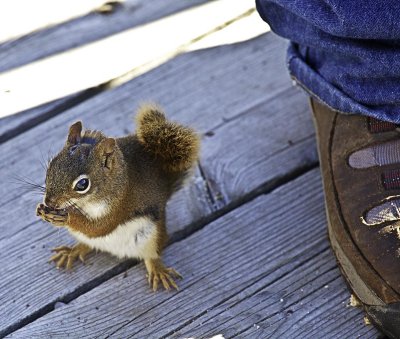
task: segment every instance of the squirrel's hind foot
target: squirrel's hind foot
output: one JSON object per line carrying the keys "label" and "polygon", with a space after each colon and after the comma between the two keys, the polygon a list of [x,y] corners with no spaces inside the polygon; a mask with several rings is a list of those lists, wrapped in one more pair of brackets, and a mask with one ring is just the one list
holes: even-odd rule
{"label": "squirrel's hind foot", "polygon": [[61,246],[51,250],[57,253],[49,259],[49,262],[55,261],[57,269],[60,269],[64,267],[68,270],[71,270],[74,262],[78,259],[83,263],[85,262],[84,259],[87,254],[91,251],[91,248],[84,244],[80,243],[72,247],[66,246]]}
{"label": "squirrel's hind foot", "polygon": [[159,286],[160,281],[167,292],[173,288],[179,290],[174,278],[182,279],[182,277],[175,269],[171,268],[165,267],[161,260],[162,259],[149,259],[145,260],[145,264],[148,274],[148,281],[150,286],[155,293],[158,289],[158,284]]}

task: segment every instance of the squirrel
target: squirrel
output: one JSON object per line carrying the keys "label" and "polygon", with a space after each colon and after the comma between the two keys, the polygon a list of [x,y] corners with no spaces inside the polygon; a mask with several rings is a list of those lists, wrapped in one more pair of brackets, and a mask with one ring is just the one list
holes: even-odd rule
{"label": "squirrel", "polygon": [[178,272],[165,266],[161,258],[162,251],[167,242],[166,219],[166,204],[173,193],[180,189],[191,175],[199,155],[200,138],[193,129],[167,120],[161,109],[154,104],[147,104],[140,107],[136,119],[136,133],[119,138],[109,138],[99,131],[86,130],[82,133],[82,123],[79,121],[70,126],[66,143],[60,152],[50,161],[46,174],[44,201],[37,206],[36,214],[44,220],[56,226],[65,226],[78,242],[74,247],[62,246],[52,249],[57,253],[48,260],[56,263],[57,268],[71,269],[75,260],[79,259],[83,262],[86,255],[94,249],[111,253],[120,258],[136,258],[144,260],[150,287],[156,291],[160,282],[167,291],[173,288],[178,289],[174,278],[182,278]]}

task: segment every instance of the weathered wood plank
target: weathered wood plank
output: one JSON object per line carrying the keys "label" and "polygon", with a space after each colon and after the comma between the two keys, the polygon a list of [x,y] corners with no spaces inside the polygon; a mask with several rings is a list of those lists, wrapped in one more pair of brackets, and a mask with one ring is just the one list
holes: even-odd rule
{"label": "weathered wood plank", "polygon": [[[309,107],[305,97],[299,93],[297,88],[292,87],[282,92],[271,100],[257,105],[243,112],[237,117],[230,118],[223,124],[211,130],[204,139],[202,144],[204,156],[202,162],[203,174],[213,189],[214,199],[221,204],[227,204],[249,193],[255,188],[289,174],[288,169],[300,168],[316,163],[317,159],[314,136]],[[291,154],[296,154],[300,157],[293,158]]]}
{"label": "weathered wood plank", "polygon": [[[181,52],[186,45],[212,31],[229,21],[241,15],[250,9],[254,10],[254,2],[250,0],[244,0],[233,3],[229,0],[210,1],[204,5],[183,12],[178,15],[173,15],[145,25],[131,29],[81,47],[30,64],[7,72],[0,75],[0,89],[5,89],[5,93],[0,90],[0,99],[2,103],[0,110],[0,116],[12,114],[39,105],[107,82],[139,68],[145,69],[144,65],[153,64],[159,64]],[[207,20],[202,19],[207,16]],[[266,31],[262,30],[260,34]]]}
{"label": "weathered wood plank", "polygon": [[[0,123],[0,141],[4,141],[13,136],[16,131],[23,131],[33,126],[32,122],[38,122],[55,115],[54,105],[60,111],[59,107],[70,107],[78,101],[70,99],[68,93],[78,93],[71,96],[77,97],[82,101],[106,88],[120,84],[147,71],[175,55],[191,50],[249,39],[268,30],[268,26],[261,21],[256,13],[245,13],[244,17],[231,21],[242,11],[255,5],[250,1],[238,3],[233,6],[227,1],[219,1],[181,14],[178,18],[174,16],[146,26],[141,32],[136,28],[97,43],[88,45],[81,49],[72,51],[11,72],[0,76],[0,87],[6,89],[5,93],[0,92],[0,98],[2,105],[0,111],[0,117],[7,116]],[[180,33],[182,30],[181,26],[202,17],[210,11],[219,12],[224,9],[224,15],[216,15],[214,21],[207,20],[204,24],[193,23],[192,29],[185,29],[185,34]],[[8,115],[34,105],[41,106],[13,115]],[[126,46],[131,44],[134,40],[137,48],[127,50]],[[54,100],[53,104],[41,104],[50,100]],[[36,85],[40,77],[41,89]],[[160,40],[160,30],[165,36]],[[198,36],[207,32],[199,40]],[[118,76],[128,71],[122,78]],[[225,21],[229,21],[229,25],[225,25]],[[100,82],[105,86],[97,86]],[[54,79],[46,78],[53,75]],[[247,26],[252,29],[242,29]],[[110,56],[110,50],[115,54]],[[78,76],[80,81],[75,81]],[[147,40],[143,41],[143,35]],[[87,90],[90,86],[96,86]],[[27,83],[33,81],[32,85]],[[38,91],[34,93],[36,87]],[[25,79],[22,83],[21,78]]]}
{"label": "weathered wood plank", "polygon": [[[64,244],[74,244],[73,240],[64,229],[58,230],[37,220],[31,223],[25,224],[15,235],[1,239],[1,261],[0,274],[2,278],[0,285],[0,298],[2,302],[0,306],[0,314],[7,314],[7,317],[0,317],[0,337],[27,321],[38,312],[48,312],[57,300],[68,300],[98,284],[98,280],[104,280],[127,267],[131,266],[133,262],[124,262],[105,254],[100,253],[90,259],[88,265],[79,265],[72,274],[56,270],[53,264],[48,264],[47,260],[51,254],[50,249]],[[199,221],[211,213],[211,209],[208,204],[204,183],[200,177],[196,177],[190,186],[178,193],[170,203],[168,209],[168,220],[172,227],[170,234],[176,238],[178,231],[194,221]],[[13,226],[10,222],[3,221],[3,225]],[[20,209],[18,213],[26,213]],[[33,210],[28,214],[32,215]]]}
{"label": "weathered wood plank", "polygon": [[2,143],[49,119],[53,117],[99,93],[102,91],[102,86],[97,86],[97,87],[85,90],[78,93],[67,96],[39,106],[13,115],[2,118],[0,118],[0,143]]}
{"label": "weathered wood plank", "polygon": [[[207,0],[193,0],[189,2],[182,0],[167,1],[159,0],[148,1],[142,0],[125,0],[122,4],[116,7],[114,12],[104,15],[93,11],[83,16],[52,27],[46,28],[23,37],[17,40],[6,42],[0,45],[0,73],[8,70],[54,54],[92,42],[133,27],[147,23],[188,8],[194,6],[204,3]],[[96,9],[92,5],[91,9]],[[156,12],[153,8],[157,8]]]}
{"label": "weathered wood plank", "polygon": [[24,0],[18,0],[4,3],[0,15],[0,42],[8,40],[14,40],[19,37],[44,28],[61,23],[86,14],[105,3],[107,0],[88,0],[83,2],[77,1],[71,1],[63,0],[55,2],[51,0],[36,0],[35,2]]}
{"label": "weathered wood plank", "polygon": [[23,126],[29,125],[31,121],[33,126],[38,118],[46,115],[46,113],[53,111],[57,107],[63,103],[66,99],[60,99],[53,102],[28,110],[19,113],[14,115],[8,116],[4,118],[0,118],[0,143],[6,141],[14,136],[19,134],[19,130],[23,130]]}
{"label": "weathered wood plank", "polygon": [[[46,155],[51,144],[53,152],[59,148],[64,141],[68,124],[80,118],[87,127],[103,129],[109,135],[121,135],[130,131],[132,110],[140,100],[154,99],[164,106],[171,117],[194,126],[203,133],[215,129],[216,135],[214,142],[222,157],[232,141],[231,135],[219,134],[217,128],[230,120],[241,125],[253,107],[271,100],[279,94],[286,91],[297,99],[287,104],[295,104],[295,108],[279,109],[282,114],[276,124],[291,118],[309,130],[307,135],[312,135],[312,126],[302,122],[304,118],[297,109],[306,107],[305,97],[294,89],[288,90],[291,86],[284,66],[284,43],[271,34],[247,42],[185,54],[142,76],[116,89],[103,93],[11,140],[0,146],[0,167],[5,179],[14,174],[22,174],[42,182],[44,176],[43,169],[39,166],[40,148]],[[0,307],[0,313],[7,312],[9,317],[0,318],[0,330],[9,329],[22,324],[38,314],[47,312],[57,300],[64,299],[70,300],[116,272],[119,262],[105,255],[88,261],[93,265],[78,268],[79,274],[66,275],[45,264],[49,255],[49,248],[61,244],[70,238],[57,230],[39,223],[33,213],[39,198],[21,194],[21,190],[0,186],[0,210],[3,217],[0,223],[0,268],[3,281],[0,290],[3,301]],[[190,186],[171,201],[168,212],[168,227],[171,234],[187,231],[187,225],[197,223],[211,213],[204,180],[199,174]],[[280,147],[276,141],[274,148],[277,155],[281,150],[291,159],[286,167],[278,172],[280,176],[304,165],[304,155],[310,144],[301,141],[303,131],[293,129],[288,131],[292,140],[299,140],[296,147],[289,148],[285,142]],[[254,183],[248,182],[248,193],[276,178],[270,175],[262,181],[263,171]],[[246,154],[248,161],[255,164],[256,160],[253,156],[253,145],[250,141]],[[275,137],[271,134],[257,132],[267,146]],[[203,152],[202,161],[207,161],[209,144]],[[210,165],[206,165],[207,175],[214,175]],[[279,161],[279,165],[283,160],[273,156],[270,161]],[[28,284],[31,289],[22,294]]]}
{"label": "weathered wood plank", "polygon": [[[267,102],[283,91],[291,87],[287,77],[283,59],[285,43],[271,34],[257,39],[235,45],[224,46],[185,54],[142,76],[122,86],[101,94],[15,138],[0,146],[0,168],[4,178],[11,180],[14,174],[22,175],[40,183],[44,183],[44,171],[40,164],[42,154],[47,155],[49,150],[53,154],[61,147],[64,142],[69,124],[79,119],[83,119],[84,127],[101,129],[109,135],[122,135],[133,131],[132,117],[139,102],[151,99],[161,104],[171,118],[195,126],[202,134],[222,124],[227,120],[232,119],[260,103]],[[27,195],[17,189],[11,190],[3,184],[0,188],[0,208],[6,220],[17,226],[11,228],[0,222],[1,237],[5,237],[19,231],[19,227],[31,223],[35,220],[34,216],[24,215],[24,220],[13,211],[29,207],[33,211],[38,198]],[[309,119],[308,132],[313,134],[309,116],[297,114],[288,110],[282,110],[286,117],[303,120],[305,116]],[[302,94],[293,90],[292,94],[297,98],[296,109],[304,110],[307,104]],[[270,142],[269,138],[274,136],[265,134],[265,145]],[[304,133],[294,128],[290,133]]]}
{"label": "weathered wood plank", "polygon": [[[200,4],[206,0],[185,1],[177,0],[167,2],[156,0],[151,3],[141,0],[128,0],[116,7],[114,12],[106,15],[93,12],[80,18],[30,34],[19,39],[0,44],[0,73],[5,71],[53,54],[97,40],[129,28],[145,24],[163,17]],[[42,121],[47,119],[70,107],[83,99],[99,92],[96,88],[84,90],[79,93],[66,96],[13,115],[3,117],[0,111],[0,143],[5,141]],[[80,13],[95,9],[99,3],[104,1],[93,2],[86,4],[80,9]],[[63,19],[67,19],[68,13],[60,13]],[[154,12],[154,6],[157,6],[158,10]],[[62,10],[62,6],[58,6],[58,10]]]}
{"label": "weathered wood plank", "polygon": [[365,327],[360,310],[344,306],[349,296],[329,247],[326,231],[322,189],[317,169],[268,194],[260,197],[227,214],[186,239],[169,247],[166,252],[166,261],[179,269],[185,278],[181,284],[181,291],[174,293],[150,293],[145,280],[141,279],[144,269],[142,264],[131,269],[125,274],[118,275],[68,304],[52,312],[14,333],[11,337],[20,338],[28,336],[59,336],[64,335],[84,337],[135,337],[139,338],[184,337],[188,336],[203,337],[222,333],[226,338],[241,334],[245,337],[292,337],[299,334],[303,337],[309,337],[317,331],[324,337],[337,337],[345,333],[347,337],[366,336],[371,337],[377,333],[372,327]]}
{"label": "weathered wood plank", "polygon": [[[103,1],[96,0],[86,4],[81,8],[72,8],[66,13],[60,13],[50,16],[53,24],[57,23],[54,18],[58,18],[59,23],[71,19],[70,21],[51,27],[47,27],[51,23],[35,18],[36,26],[30,26],[34,32],[17,40],[10,41],[0,44],[0,73],[5,71],[48,56],[103,38],[129,28],[142,25],[204,2],[206,0],[197,0],[190,2],[178,0],[170,1],[167,5],[166,1],[153,1],[151,7],[147,1],[137,0],[128,0],[123,3],[118,4],[113,12],[106,15],[99,14],[94,11]],[[10,116],[0,117],[0,142],[3,142],[44,120],[49,118],[70,107],[76,103],[76,99],[90,96],[86,91],[69,95]],[[8,29],[8,34],[14,36],[21,34],[21,27],[16,27],[19,33],[11,33],[12,27]],[[38,4],[34,6],[46,8],[52,4]],[[71,20],[80,13],[85,16]],[[58,11],[62,8],[62,4],[57,3]],[[56,12],[57,8],[53,7],[49,9]],[[154,11],[154,4],[159,10]],[[93,89],[89,92],[99,92]],[[35,30],[45,28],[39,32]],[[5,30],[1,30],[5,37]]]}
{"label": "weathered wood plank", "polygon": [[[270,284],[267,279],[263,278],[255,284],[244,290],[234,297],[208,310],[206,314],[173,333],[172,337],[209,337],[222,332],[225,338],[238,337],[264,338],[268,337],[281,338],[309,338],[315,336],[319,338],[339,338],[360,336],[364,338],[376,338],[376,330],[369,326],[365,326],[363,318],[358,310],[348,310],[349,292],[342,278],[338,276],[338,271],[330,249],[322,250],[317,246],[304,256],[298,258],[297,265],[292,271],[286,272]],[[328,246],[327,242],[323,240],[323,245]]]}

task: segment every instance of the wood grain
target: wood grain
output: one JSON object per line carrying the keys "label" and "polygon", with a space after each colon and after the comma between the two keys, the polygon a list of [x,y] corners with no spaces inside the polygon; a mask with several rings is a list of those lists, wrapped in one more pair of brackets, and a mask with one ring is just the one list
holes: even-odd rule
{"label": "wood grain", "polygon": [[[269,34],[250,41],[185,54],[142,76],[116,89],[103,93],[1,145],[0,166],[4,179],[16,174],[27,176],[43,183],[44,172],[39,163],[41,149],[45,155],[51,146],[53,153],[63,144],[69,124],[79,119],[83,120],[84,126],[101,129],[109,135],[122,135],[132,130],[131,126],[134,107],[142,100],[151,98],[165,107],[170,118],[192,125],[204,134],[215,130],[215,135],[207,141],[201,159],[208,177],[214,178],[219,169],[212,169],[219,161],[216,154],[220,154],[222,164],[225,154],[231,158],[231,144],[239,142],[228,133],[219,133],[227,123],[240,134],[240,125],[247,126],[247,119],[251,116],[259,116],[258,125],[269,124],[276,126],[291,118],[307,131],[296,128],[287,130],[286,137],[296,141],[296,147],[288,147],[287,142],[279,144],[279,138],[272,133],[264,133],[255,127],[254,136],[247,144],[247,153],[244,144],[238,148],[247,161],[255,166],[259,155],[254,149],[260,145],[273,145],[275,155],[268,160],[263,158],[264,162],[277,162],[270,169],[281,167],[283,157],[286,165],[277,172],[279,176],[292,172],[306,163],[316,160],[304,157],[310,150],[310,138],[303,140],[303,135],[312,136],[313,132],[309,115],[302,115],[306,105],[305,97],[295,89],[289,89],[291,85],[287,77],[283,59],[285,43]],[[41,198],[22,193],[21,189],[1,185],[0,190],[0,210],[3,217],[0,223],[0,266],[3,279],[0,289],[2,300],[0,313],[7,312],[8,316],[0,318],[0,331],[20,326],[36,316],[49,311],[57,300],[70,300],[90,289],[120,270],[120,262],[106,255],[100,254],[89,258],[89,265],[79,266],[74,274],[65,274],[46,264],[51,247],[72,241],[68,235],[38,221],[34,214],[35,205]],[[168,211],[168,228],[171,235],[191,233],[193,225],[199,224],[219,208],[224,208],[225,203],[214,207],[214,197],[209,196],[210,182],[198,172],[191,185],[172,199]],[[257,168],[247,183],[246,190],[235,195],[234,189],[243,190],[244,176],[240,185],[231,185],[231,195],[223,194],[232,201],[240,204],[241,195],[258,190],[262,186],[272,182],[277,178],[270,172],[266,177],[262,168]],[[284,93],[294,98],[283,102],[292,105],[285,108],[276,102],[271,104],[280,114],[271,114],[269,123],[262,111],[256,109],[259,105],[268,107],[275,97]],[[232,167],[241,166],[241,162],[229,160]],[[214,191],[219,191],[219,186],[213,186]],[[247,133],[254,133],[247,127]]]}
{"label": "wood grain", "polygon": [[[216,188],[213,192],[215,200],[228,204],[248,194],[256,187],[283,177],[297,168],[305,167],[317,162],[317,152],[315,146],[315,141],[309,106],[304,96],[299,93],[297,88],[292,87],[285,90],[272,99],[252,107],[242,112],[239,116],[227,119],[226,123],[211,130],[203,141],[203,154],[202,169],[205,177],[212,187]],[[223,156],[220,155],[223,149]]]}
{"label": "wood grain", "polygon": [[[163,17],[202,3],[206,0],[185,1],[177,0],[167,2],[156,0],[151,3],[141,0],[126,0],[123,4],[117,5],[112,13],[105,15],[95,12],[95,7],[91,8],[92,12],[75,19],[39,30],[18,39],[0,44],[0,73],[49,56],[83,45],[133,27],[145,24]],[[0,142],[3,142],[51,117],[99,92],[96,87],[63,97],[37,106],[3,118],[0,110]],[[156,12],[153,6],[158,7]]]}
{"label": "wood grain", "polygon": [[362,322],[363,315],[358,309],[346,307],[349,294],[337,268],[327,240],[322,190],[319,173],[316,169],[297,179],[232,211],[186,239],[169,247],[166,252],[166,263],[179,269],[185,278],[180,284],[180,292],[169,293],[163,292],[156,294],[149,292],[146,282],[142,277],[144,269],[142,264],[131,269],[125,274],[118,275],[63,307],[55,310],[16,332],[10,337],[21,338],[28,335],[36,337],[57,337],[67,333],[70,337],[124,337],[149,338],[192,337],[205,338],[222,333],[226,339],[234,336],[249,337],[310,337],[314,335],[321,337],[372,337],[377,335],[373,327],[366,327]]}
{"label": "wood grain", "polygon": [[[261,103],[267,103],[277,95],[289,89],[291,85],[287,77],[283,60],[285,43],[272,35],[267,35],[247,42],[184,54],[158,68],[119,87],[96,96],[61,115],[47,121],[0,146],[0,169],[4,178],[11,183],[14,175],[23,176],[43,185],[45,172],[40,163],[49,153],[54,155],[63,145],[69,125],[77,120],[82,120],[84,127],[103,130],[106,134],[117,136],[131,133],[134,128],[132,120],[135,110],[140,102],[151,100],[160,103],[171,118],[194,127],[204,134],[247,111]],[[16,213],[14,211],[26,209],[33,211],[40,197],[26,193],[17,186],[1,185],[0,190],[0,207],[6,221],[16,226],[12,228],[0,222],[1,237],[8,237],[36,220],[33,215]],[[282,110],[286,117],[275,115],[277,126],[290,116],[301,121],[308,120],[308,135],[312,135],[313,131],[309,115],[296,114],[291,107]],[[209,141],[204,139],[206,149],[215,144],[216,148],[225,151],[222,147],[228,148],[232,140],[226,140],[227,145],[215,138]],[[290,95],[295,96],[302,113],[307,105],[303,94],[292,89]],[[260,138],[266,138],[263,144],[268,145],[274,134],[261,134]],[[305,132],[297,129],[287,131],[295,140],[297,134]],[[202,163],[209,156],[203,152]],[[299,158],[299,162],[303,161],[301,152]],[[287,142],[281,146],[287,149]]]}
{"label": "wood grain", "polygon": [[206,0],[194,0],[190,1],[178,0],[169,1],[157,0],[150,1],[140,0],[125,0],[122,4],[116,7],[114,11],[106,15],[98,13],[92,7],[92,12],[82,16],[54,26],[49,27],[27,35],[16,40],[4,43],[0,45],[0,72],[15,68],[42,58],[74,48],[106,37],[124,30],[150,22],[185,9],[204,3]]}
{"label": "wood grain", "polygon": [[[264,338],[354,337],[375,338],[378,331],[364,325],[362,311],[346,306],[349,294],[337,268],[327,240],[322,190],[318,170],[313,170],[281,187],[275,188],[317,164],[314,133],[305,96],[291,86],[284,63],[285,43],[271,33],[243,42],[220,46],[214,35],[185,47],[187,52],[120,86],[81,101],[70,109],[64,106],[69,97],[0,121],[0,140],[5,141],[0,147],[0,170],[5,184],[0,185],[0,315],[0,337],[8,333],[17,338],[70,337],[207,338],[220,333],[225,337]],[[46,263],[52,247],[74,242],[64,229],[56,229],[37,220],[34,214],[35,206],[41,199],[12,184],[14,175],[27,177],[42,184],[45,172],[39,160],[57,152],[64,142],[69,124],[81,118],[86,127],[100,129],[110,135],[123,135],[135,129],[131,119],[139,102],[156,101],[166,108],[168,117],[194,126],[203,135],[201,161],[193,179],[186,188],[173,197],[168,206],[168,227],[173,243],[166,249],[165,261],[184,275],[179,292],[152,294],[146,282],[144,266],[133,261],[120,261],[103,253],[91,254],[86,265],[78,265],[73,272],[65,273]],[[111,36],[116,33],[154,21],[207,1],[127,0],[106,16],[95,12],[0,45],[0,72],[4,71]],[[236,32],[242,31],[249,22],[243,19]],[[64,113],[54,117],[51,113],[60,108]],[[226,28],[218,33],[226,35]]]}
{"label": "wood grain", "polygon": [[[9,71],[0,75],[0,88],[5,90],[0,91],[0,97],[2,104],[0,111],[0,116],[8,115],[90,88],[106,83],[113,79],[119,78],[127,73],[141,73],[160,64],[182,52],[187,45],[215,30],[250,10],[254,11],[254,2],[250,0],[245,0],[232,3],[230,0],[218,0],[184,11],[178,15],[174,15],[137,27],[125,31],[86,45],[43,59],[20,68]],[[267,30],[261,29],[260,35]],[[207,20],[202,19],[208,16]],[[214,13],[218,15],[209,15]]]}
{"label": "wood grain", "polygon": [[70,95],[39,106],[13,115],[4,117],[0,119],[0,144],[20,134],[57,115],[100,93],[105,86],[96,86],[98,87],[88,89],[75,94]]}
{"label": "wood grain", "polygon": [[23,0],[11,1],[3,4],[2,10],[0,13],[0,42],[11,40],[16,40],[17,38],[50,26],[56,25],[61,23],[86,14],[98,7],[104,4],[107,0],[88,0],[83,2],[75,1],[60,0],[55,3],[50,0],[37,0],[34,2]]}
{"label": "wood grain", "polygon": [[[219,0],[204,6],[200,6],[162,20],[112,36],[99,42],[87,45],[82,48],[72,50],[52,58],[47,58],[41,61],[1,75],[0,82],[6,91],[0,95],[3,104],[0,111],[0,143],[71,107],[106,89],[116,86],[145,72],[172,57],[190,50],[199,49],[231,42],[247,40],[268,30],[268,26],[260,20],[254,9],[252,14],[247,13],[242,17],[235,17],[254,5],[248,0],[230,7],[229,1]],[[185,30],[185,35],[179,33],[179,40],[176,36],[183,26],[208,12],[219,12],[225,8],[223,15],[217,15],[213,21],[208,20],[201,24],[196,22],[192,27]],[[48,41],[44,40],[40,43],[45,46],[59,43],[57,41]],[[180,4],[179,0],[168,6],[168,11]],[[133,40],[136,44],[135,48],[127,48]],[[168,36],[160,38],[159,30]],[[50,100],[50,104],[41,104]],[[153,27],[157,22],[160,27]],[[26,109],[38,105],[32,109]]]}

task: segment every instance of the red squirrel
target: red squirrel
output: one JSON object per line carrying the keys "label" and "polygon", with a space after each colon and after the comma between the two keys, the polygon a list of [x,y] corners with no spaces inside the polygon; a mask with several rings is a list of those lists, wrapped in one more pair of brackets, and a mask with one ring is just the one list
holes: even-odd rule
{"label": "red squirrel", "polygon": [[37,215],[56,226],[64,226],[79,242],[73,247],[63,246],[52,249],[57,253],[49,259],[55,262],[58,269],[64,267],[71,269],[75,260],[79,259],[83,262],[85,255],[94,249],[108,252],[120,258],[136,258],[143,259],[148,273],[148,281],[153,290],[157,290],[160,282],[165,289],[178,288],[174,278],[182,278],[173,268],[165,267],[161,259],[162,251],[167,241],[166,222],[166,204],[172,194],[178,190],[192,173],[199,154],[199,137],[193,129],[168,121],[160,108],[155,105],[145,105],[140,108],[136,119],[137,125],[137,133],[119,138],[111,138],[98,131],[87,130],[82,133],[82,123],[79,121],[70,126],[67,140],[63,148],[50,162],[46,174],[44,203],[38,204]]}

